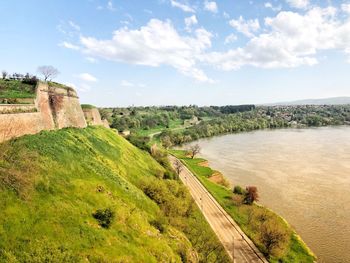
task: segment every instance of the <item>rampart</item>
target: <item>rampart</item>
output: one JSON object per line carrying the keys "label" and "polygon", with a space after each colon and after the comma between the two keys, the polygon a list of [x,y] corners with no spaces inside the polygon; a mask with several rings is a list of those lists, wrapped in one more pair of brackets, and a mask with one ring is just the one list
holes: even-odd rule
{"label": "rampart", "polygon": [[78,96],[74,90],[70,88],[58,87],[49,87],[47,83],[39,82],[36,88],[36,99],[34,100],[34,104],[17,104],[19,105],[4,104],[0,105],[0,142],[27,134],[34,134],[44,130],[48,130],[59,129],[67,127],[72,127],[83,128],[87,126],[82,109],[80,105]]}
{"label": "rampart", "polygon": [[99,125],[109,128],[109,126],[108,121],[104,119],[103,121],[101,118],[101,116],[97,108],[83,108],[85,119],[88,125]]}

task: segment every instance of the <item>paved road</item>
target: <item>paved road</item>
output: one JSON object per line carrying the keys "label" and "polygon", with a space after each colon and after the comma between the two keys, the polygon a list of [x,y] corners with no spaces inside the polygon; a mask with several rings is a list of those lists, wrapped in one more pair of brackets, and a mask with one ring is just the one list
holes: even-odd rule
{"label": "paved road", "polygon": [[[242,231],[239,227],[217,202],[194,175],[182,164],[183,168],[180,174],[180,178],[184,184],[188,187],[192,196],[210,225],[224,246],[233,261],[237,263],[253,263],[257,262],[261,263],[263,262],[267,263],[268,262],[262,254],[258,250],[252,242]],[[173,165],[178,161],[174,156],[169,156],[170,160]]]}

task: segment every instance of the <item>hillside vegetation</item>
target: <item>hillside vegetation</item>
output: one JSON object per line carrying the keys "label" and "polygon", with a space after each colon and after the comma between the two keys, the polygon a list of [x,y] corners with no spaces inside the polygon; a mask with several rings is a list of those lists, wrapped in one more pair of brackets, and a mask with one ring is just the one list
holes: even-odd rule
{"label": "hillside vegetation", "polygon": [[91,127],[84,129],[65,129],[26,136],[0,145],[0,262],[230,262],[222,246],[198,210],[185,187],[176,180],[164,179],[165,169],[147,153],[138,149],[111,130],[100,127]]}
{"label": "hillside vegetation", "polygon": [[35,91],[36,81],[26,80],[16,80],[0,79],[0,99],[5,98],[9,99],[28,98],[35,98]]}

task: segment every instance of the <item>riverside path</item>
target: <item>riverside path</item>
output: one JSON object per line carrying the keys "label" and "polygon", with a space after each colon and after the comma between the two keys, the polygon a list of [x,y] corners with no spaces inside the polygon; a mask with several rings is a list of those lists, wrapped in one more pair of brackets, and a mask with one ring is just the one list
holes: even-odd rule
{"label": "riverside path", "polygon": [[[249,238],[248,238],[234,221],[192,173],[185,165],[181,163],[182,167],[182,171],[180,172],[179,176],[182,181],[188,188],[192,196],[208,222],[224,246],[231,259],[236,263],[269,263],[266,259]],[[181,162],[173,156],[169,156],[169,158],[173,166],[174,166],[176,162]]]}

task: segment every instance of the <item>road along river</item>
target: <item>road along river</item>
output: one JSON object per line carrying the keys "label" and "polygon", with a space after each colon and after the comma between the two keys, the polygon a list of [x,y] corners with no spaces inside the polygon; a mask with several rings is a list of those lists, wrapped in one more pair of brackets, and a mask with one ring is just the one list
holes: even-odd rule
{"label": "road along river", "polygon": [[201,147],[201,155],[209,161],[211,167],[222,172],[232,183],[244,186],[251,185],[257,186],[260,194],[260,202],[273,210],[282,216],[293,226],[319,258],[318,262],[341,263],[350,262],[350,127],[328,127],[326,128],[267,130],[220,136],[196,141]]}

